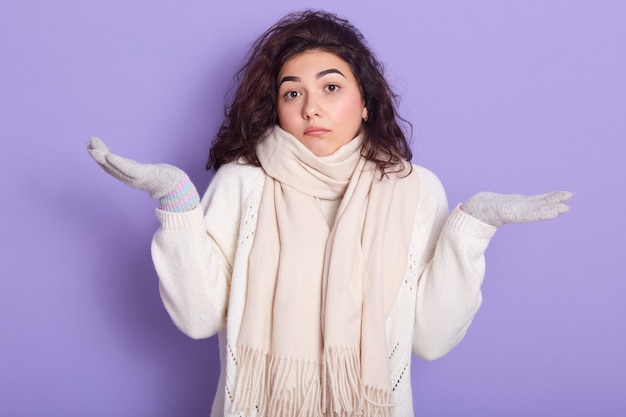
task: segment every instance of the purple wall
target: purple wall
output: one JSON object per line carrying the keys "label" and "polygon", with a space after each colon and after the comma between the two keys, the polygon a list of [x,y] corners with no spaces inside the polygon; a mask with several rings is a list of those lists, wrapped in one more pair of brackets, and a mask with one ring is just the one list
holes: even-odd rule
{"label": "purple wall", "polygon": [[[303,0],[246,2],[103,0],[3,0],[0,4],[0,174],[9,190],[2,195],[0,270],[0,416],[126,417],[207,416],[218,372],[215,340],[193,341],[174,328],[160,302],[149,250],[150,238],[157,226],[153,200],[107,177],[84,151],[89,134],[103,137],[114,151],[144,161],[173,163],[187,170],[200,189],[211,179],[202,169],[210,140],[221,119],[223,97],[250,41],[287,11],[308,6]],[[552,222],[502,227],[489,247],[483,306],[465,340],[448,356],[432,363],[416,360],[413,369],[415,408],[418,416],[626,416],[626,325],[624,241],[626,106],[626,3],[618,0],[561,1],[549,0],[413,2],[392,0],[373,7],[356,0],[318,0],[315,5],[341,13],[362,29],[385,64],[389,78],[402,98],[401,111],[414,124],[415,161],[435,171],[444,183],[452,206],[478,191],[536,193],[560,188],[576,192],[570,213]]]}

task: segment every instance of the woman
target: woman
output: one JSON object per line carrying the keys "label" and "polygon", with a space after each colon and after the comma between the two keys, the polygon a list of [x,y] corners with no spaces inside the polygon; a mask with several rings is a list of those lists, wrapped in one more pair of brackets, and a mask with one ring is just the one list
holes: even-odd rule
{"label": "woman", "polygon": [[393,95],[377,61],[358,30],[346,21],[326,12],[307,11],[286,16],[259,38],[238,75],[238,87],[211,150],[207,167],[218,169],[202,201],[186,174],[173,166],[140,164],[110,153],[102,141],[92,138],[88,151],[106,171],[130,185],[147,191],[161,202],[157,215],[162,225],[153,238],[153,260],[159,276],[162,299],[175,324],[190,337],[203,338],[219,333],[222,370],[212,416],[413,416],[410,376],[411,352],[431,361],[447,353],[462,339],[481,302],[480,286],[484,275],[484,252],[498,225],[552,218],[568,209],[563,203],[571,194],[562,192],[531,197],[479,193],[449,214],[444,189],[431,171],[410,164],[411,152],[396,115]]}

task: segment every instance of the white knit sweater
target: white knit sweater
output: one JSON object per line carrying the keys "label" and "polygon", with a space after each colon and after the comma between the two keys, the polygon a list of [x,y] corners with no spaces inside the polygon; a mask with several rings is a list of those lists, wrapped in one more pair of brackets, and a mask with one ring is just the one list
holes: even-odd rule
{"label": "white knit sweater", "polygon": [[[207,338],[219,332],[221,373],[211,416],[254,417],[232,412],[232,389],[237,369],[236,344],[244,308],[248,275],[248,261],[256,227],[257,215],[266,173],[259,167],[230,163],[219,169],[197,208],[189,212],[171,213],[156,209],[161,225],[152,242],[152,256],[160,281],[160,292],[167,311],[178,328],[192,338]],[[422,167],[414,166],[420,180],[419,197],[415,219],[407,219],[407,227],[414,228],[408,254],[406,275],[386,322],[388,349],[396,417],[413,417],[410,371],[411,352],[428,360],[433,360],[446,354],[462,339],[481,302],[480,288],[484,274],[484,252],[496,228],[480,222],[456,208],[449,216],[447,202],[442,185],[434,174]],[[321,208],[328,220],[332,220],[335,210],[333,202],[323,202]]]}

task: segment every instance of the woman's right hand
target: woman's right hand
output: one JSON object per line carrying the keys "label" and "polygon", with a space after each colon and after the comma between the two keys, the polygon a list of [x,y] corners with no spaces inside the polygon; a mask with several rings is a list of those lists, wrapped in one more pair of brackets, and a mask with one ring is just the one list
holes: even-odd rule
{"label": "woman's right hand", "polygon": [[148,192],[153,199],[159,199],[161,209],[168,211],[179,212],[193,209],[199,203],[199,196],[194,186],[185,172],[174,166],[166,164],[150,164],[140,163],[111,153],[104,142],[99,138],[91,137],[87,149],[95,161],[109,174],[128,185]]}

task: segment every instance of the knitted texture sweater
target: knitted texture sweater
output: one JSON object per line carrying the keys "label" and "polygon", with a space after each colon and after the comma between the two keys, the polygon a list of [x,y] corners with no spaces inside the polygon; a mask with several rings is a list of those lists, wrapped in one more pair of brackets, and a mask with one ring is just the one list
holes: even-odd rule
{"label": "knitted texture sweater", "polygon": [[[158,276],[162,300],[175,325],[191,338],[206,338],[219,333],[221,372],[211,416],[254,417],[256,412],[246,416],[232,411],[232,390],[237,370],[236,345],[244,309],[248,275],[248,260],[254,238],[259,205],[266,175],[262,169],[254,166],[231,163],[220,167],[198,206],[189,212],[173,213],[157,209],[156,214],[162,225],[153,236],[152,257]],[[420,179],[419,196],[415,219],[406,219],[406,223],[413,231],[407,258],[406,274],[386,321],[387,342],[394,403],[394,417],[412,417],[413,413],[410,373],[411,352],[429,361],[447,354],[463,338],[482,300],[480,288],[485,272],[484,253],[496,229],[477,220],[456,208],[449,214],[445,192],[437,177],[425,168],[413,166]],[[320,201],[320,208],[328,221],[332,222],[338,202]]]}

